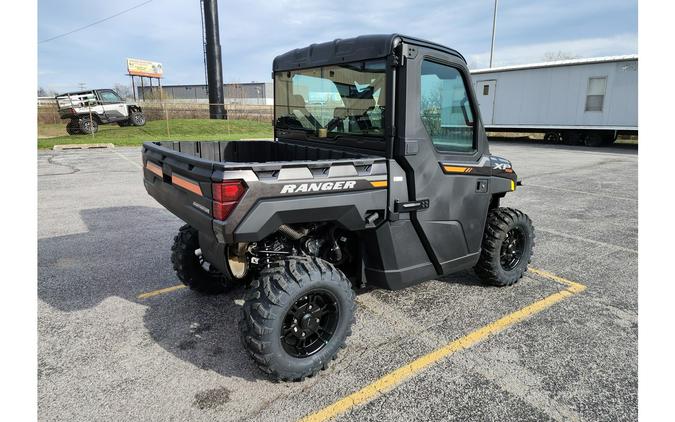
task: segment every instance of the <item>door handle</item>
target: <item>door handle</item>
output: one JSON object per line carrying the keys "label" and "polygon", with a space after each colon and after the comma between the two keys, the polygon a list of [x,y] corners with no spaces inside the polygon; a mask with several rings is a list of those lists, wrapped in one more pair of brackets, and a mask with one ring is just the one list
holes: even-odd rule
{"label": "door handle", "polygon": [[406,212],[411,212],[415,211],[429,208],[429,199],[424,199],[417,201],[399,202],[397,199],[394,204],[394,210],[399,213]]}

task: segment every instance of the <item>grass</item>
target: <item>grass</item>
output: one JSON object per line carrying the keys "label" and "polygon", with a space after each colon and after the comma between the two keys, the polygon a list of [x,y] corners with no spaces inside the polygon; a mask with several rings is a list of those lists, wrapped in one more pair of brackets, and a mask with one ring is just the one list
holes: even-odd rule
{"label": "grass", "polygon": [[198,119],[173,119],[168,121],[169,133],[167,135],[167,120],[150,121],[143,127],[120,127],[116,124],[104,125],[99,126],[99,130],[94,136],[88,135],[67,135],[65,131],[65,124],[38,124],[38,133],[42,136],[52,136],[50,137],[38,137],[38,148],[49,148],[61,144],[111,143],[117,146],[131,146],[140,145],[146,141],[171,140],[195,140],[204,141],[235,140],[245,138],[271,138],[273,135],[271,123],[267,122],[263,123],[249,120],[220,120]]}

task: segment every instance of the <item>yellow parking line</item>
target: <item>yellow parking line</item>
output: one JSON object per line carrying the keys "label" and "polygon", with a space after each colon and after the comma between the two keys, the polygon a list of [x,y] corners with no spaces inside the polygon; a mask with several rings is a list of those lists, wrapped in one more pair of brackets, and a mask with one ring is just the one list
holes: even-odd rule
{"label": "yellow parking line", "polygon": [[570,291],[574,293],[578,293],[586,289],[585,285],[569,280],[546,271],[530,267],[529,267],[527,272],[531,272],[540,276],[562,284],[566,285]]}
{"label": "yellow parking line", "polygon": [[566,298],[585,290],[586,286],[560,277],[542,270],[530,268],[529,271],[543,277],[568,286],[565,290],[558,292],[507,315],[415,360],[382,377],[358,391],[349,395],[322,409],[301,419],[302,422],[310,422],[324,421],[332,418],[369,401],[415,375],[433,364],[454,353],[470,347],[482,340],[522,321],[527,318],[544,310]]}
{"label": "yellow parking line", "polygon": [[140,299],[144,299],[162,294],[172,292],[186,287],[185,285],[181,284],[177,285],[152,291],[143,293],[138,295],[137,298]]}

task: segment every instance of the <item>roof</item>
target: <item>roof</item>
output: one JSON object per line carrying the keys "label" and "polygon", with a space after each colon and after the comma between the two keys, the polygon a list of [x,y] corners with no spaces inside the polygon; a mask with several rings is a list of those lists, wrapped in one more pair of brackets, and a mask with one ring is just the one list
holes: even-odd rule
{"label": "roof", "polygon": [[341,63],[345,63],[387,57],[401,41],[438,50],[457,56],[465,62],[464,58],[457,51],[436,43],[399,34],[374,34],[345,39],[336,39],[332,41],[310,45],[306,47],[292,50],[276,57],[273,63],[273,70],[278,71],[299,69]]}
{"label": "roof", "polygon": [[477,74],[512,71],[519,70],[541,68],[593,64],[602,63],[638,60],[638,54],[631,55],[611,56],[590,58],[562,60],[546,62],[498,67],[472,70],[469,72],[472,74]]}

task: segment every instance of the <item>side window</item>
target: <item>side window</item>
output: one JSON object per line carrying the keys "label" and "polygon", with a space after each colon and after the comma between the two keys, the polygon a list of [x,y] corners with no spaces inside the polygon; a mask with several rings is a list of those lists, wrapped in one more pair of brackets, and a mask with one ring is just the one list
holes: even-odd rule
{"label": "side window", "polygon": [[590,77],[588,84],[586,100],[585,111],[603,111],[604,98],[606,91],[607,77]]}
{"label": "side window", "polygon": [[99,91],[100,98],[103,103],[118,103],[122,102],[121,98],[114,92],[112,91]]}
{"label": "side window", "polygon": [[456,68],[431,61],[425,59],[422,64],[421,77],[421,99],[420,116],[424,126],[437,150],[441,152],[470,152],[474,150],[474,119],[465,85],[460,73]]}

